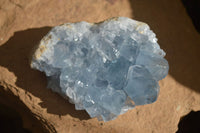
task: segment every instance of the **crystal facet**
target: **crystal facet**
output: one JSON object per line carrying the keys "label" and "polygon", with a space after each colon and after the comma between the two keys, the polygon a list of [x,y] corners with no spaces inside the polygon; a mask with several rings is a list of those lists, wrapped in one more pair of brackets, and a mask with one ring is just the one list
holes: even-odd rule
{"label": "crystal facet", "polygon": [[158,81],[162,79],[167,75],[169,67],[168,62],[164,59],[165,53],[159,46],[154,33],[152,32],[147,24],[123,17],[118,17],[97,24],[93,24],[85,22],[69,23],[54,27],[41,41],[34,55],[31,63],[31,67],[46,73],[48,80],[48,87],[65,97],[69,98],[70,102],[74,103],[77,110],[81,110],[85,109],[91,117],[96,117],[100,120],[109,121],[137,105],[141,105],[153,103],[157,98],[159,91]]}

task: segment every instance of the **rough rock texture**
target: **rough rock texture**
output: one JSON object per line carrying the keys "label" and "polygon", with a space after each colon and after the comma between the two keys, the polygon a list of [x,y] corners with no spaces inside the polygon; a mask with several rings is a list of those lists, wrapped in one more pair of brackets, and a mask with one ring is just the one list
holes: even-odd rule
{"label": "rough rock texture", "polygon": [[[1,0],[0,3],[0,79],[1,90],[0,97],[8,95],[13,95],[9,99],[13,101],[21,101],[22,107],[26,108],[30,113],[26,116],[24,112],[23,120],[33,122],[27,117],[30,115],[36,119],[35,121],[40,123],[44,128],[50,132],[67,132],[71,133],[102,132],[149,133],[171,133],[176,131],[180,117],[185,115],[192,110],[200,110],[200,77],[199,79],[200,67],[199,60],[200,54],[199,50],[200,36],[196,31],[182,4],[180,0],[167,1],[169,0],[156,0],[152,1],[146,0],[141,1],[113,0],[101,1],[103,0],[84,0],[68,0],[64,1],[52,0],[45,0],[41,1],[37,0],[28,1],[24,0]],[[161,46],[167,53],[166,57],[170,65],[169,75],[159,83],[160,87],[160,94],[157,101],[151,105],[139,106],[114,120],[106,123],[100,122],[96,119],[89,119],[86,112],[82,111],[75,111],[74,106],[64,100],[58,95],[46,89],[45,76],[41,73],[30,69],[28,56],[31,50],[38,42],[50,29],[48,26],[53,26],[68,22],[73,22],[85,20],[91,22],[97,22],[115,16],[127,16],[148,23],[159,39],[158,41]],[[24,126],[34,129],[28,122]],[[14,102],[11,106],[15,107],[20,103]]]}

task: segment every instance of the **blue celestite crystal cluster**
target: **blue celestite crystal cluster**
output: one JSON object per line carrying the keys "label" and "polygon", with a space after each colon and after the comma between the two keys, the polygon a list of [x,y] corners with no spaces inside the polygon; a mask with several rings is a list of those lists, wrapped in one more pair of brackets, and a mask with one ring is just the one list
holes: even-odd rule
{"label": "blue celestite crystal cluster", "polygon": [[45,73],[48,78],[48,87],[65,97],[69,98],[70,102],[74,103],[77,110],[86,110],[91,117],[96,117],[100,120],[109,121],[124,113],[128,110],[133,108],[137,105],[141,105],[153,103],[157,98],[159,91],[158,81],[164,78],[168,73],[169,66],[167,61],[164,59],[165,53],[159,46],[154,33],[152,32],[147,24],[124,17],[118,17],[95,24],[85,22],[69,23],[54,27],[41,41],[34,55],[31,63],[31,67],[39,70]]}

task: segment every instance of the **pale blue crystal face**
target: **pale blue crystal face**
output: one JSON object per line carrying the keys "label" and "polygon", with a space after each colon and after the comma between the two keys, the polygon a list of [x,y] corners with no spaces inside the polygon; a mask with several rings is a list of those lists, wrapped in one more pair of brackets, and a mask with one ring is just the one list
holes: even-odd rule
{"label": "pale blue crystal face", "polygon": [[152,32],[147,24],[123,17],[119,17],[96,24],[92,24],[85,22],[73,23],[69,23],[54,27],[41,41],[34,55],[31,63],[31,67],[39,70],[45,72],[49,80],[48,87],[65,97],[69,98],[70,102],[74,103],[77,110],[86,110],[91,117],[96,117],[100,120],[109,121],[137,105],[141,105],[153,103],[157,98],[159,91],[158,81],[162,79],[167,75],[169,67],[168,62],[164,59],[165,53],[159,46],[154,33]]}

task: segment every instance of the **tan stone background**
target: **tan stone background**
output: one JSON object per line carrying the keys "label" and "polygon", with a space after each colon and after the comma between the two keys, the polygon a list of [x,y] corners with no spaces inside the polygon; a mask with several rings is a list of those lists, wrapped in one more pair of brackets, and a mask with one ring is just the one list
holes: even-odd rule
{"label": "tan stone background", "polygon": [[[200,57],[200,34],[197,33],[180,0],[0,0],[0,102],[8,105],[19,111],[22,116],[24,122],[24,126],[35,132],[81,133],[173,133],[177,130],[177,126],[180,118],[192,110],[200,110]],[[160,81],[160,94],[158,100],[152,104],[138,107],[120,116],[115,120],[107,122],[100,122],[96,119],[90,119],[85,111],[76,111],[73,105],[58,95],[46,89],[46,79],[44,74],[34,70],[30,69],[29,60],[32,48],[37,45],[40,39],[49,31],[51,27],[67,22],[87,21],[92,22],[98,22],[114,16],[124,16],[148,23],[153,31],[157,34],[158,41],[161,47],[167,54],[166,58],[169,62],[170,68],[169,74],[164,80]]]}

